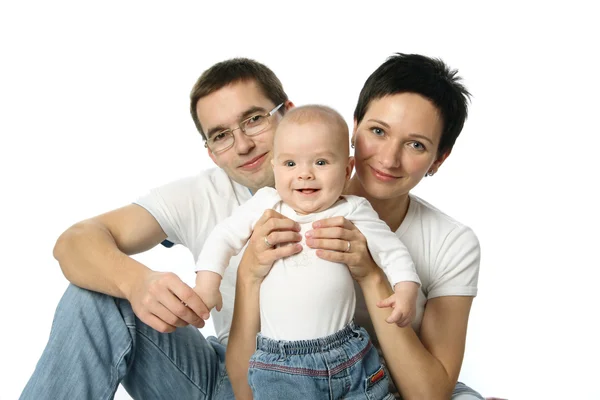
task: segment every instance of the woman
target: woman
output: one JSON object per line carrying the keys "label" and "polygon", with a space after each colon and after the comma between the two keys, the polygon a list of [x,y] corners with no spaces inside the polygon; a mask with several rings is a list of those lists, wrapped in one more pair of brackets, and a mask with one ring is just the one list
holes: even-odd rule
{"label": "woman", "polygon": [[[459,83],[460,79],[443,62],[418,55],[398,54],[390,58],[371,75],[362,89],[355,112],[352,145],[355,149],[356,171],[347,188],[347,193],[366,197],[380,216],[408,247],[422,282],[416,317],[411,327],[400,328],[385,321],[390,312],[381,301],[393,293],[385,277],[369,255],[364,237],[352,224],[342,218],[334,218],[314,223],[314,231],[307,233],[307,245],[320,250],[316,253],[323,259],[346,264],[364,296],[364,304],[357,305],[356,322],[368,329],[382,351],[391,377],[404,399],[482,399],[478,393],[457,382],[464,353],[468,318],[473,298],[476,294],[480,252],[477,238],[471,230],[408,192],[426,175],[433,176],[448,157],[467,116],[468,91]],[[282,256],[280,250],[266,248],[263,238],[268,235],[271,244],[294,241],[293,223],[269,209],[256,227],[239,269],[234,317],[228,349],[227,365],[232,382],[242,378],[250,356],[254,351],[254,337],[259,330],[258,297],[260,283],[269,270],[274,260]]]}

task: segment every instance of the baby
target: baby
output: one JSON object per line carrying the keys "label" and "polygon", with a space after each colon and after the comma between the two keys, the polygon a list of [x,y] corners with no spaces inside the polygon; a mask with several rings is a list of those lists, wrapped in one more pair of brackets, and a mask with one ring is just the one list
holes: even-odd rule
{"label": "baby", "polygon": [[[355,196],[342,196],[343,189],[352,172],[354,160],[349,154],[347,125],[339,113],[326,106],[311,105],[291,109],[280,122],[275,134],[273,165],[276,189],[264,187],[215,228],[207,240],[197,261],[196,290],[208,308],[220,310],[222,303],[219,285],[230,258],[242,250],[252,233],[254,225],[266,209],[271,208],[299,223],[304,244],[306,231],[311,230],[313,222],[335,216],[343,216],[354,224],[366,238],[369,250],[377,265],[383,269],[395,292],[390,298],[393,311],[388,321],[407,326],[414,313],[419,279],[408,251],[400,240],[378,216],[366,199]],[[343,397],[350,397],[354,390],[364,393],[366,383],[372,377],[371,386],[388,384],[382,366],[365,330],[354,325],[355,296],[353,281],[346,265],[326,261],[317,257],[314,249],[304,246],[301,252],[276,262],[262,284],[260,291],[260,315],[261,329],[257,341],[257,350],[250,362],[249,381],[256,398],[284,393],[286,389],[306,391],[306,398],[319,398],[320,391],[330,392],[327,385],[306,386],[306,379],[327,381],[335,374],[348,375],[353,383]]]}

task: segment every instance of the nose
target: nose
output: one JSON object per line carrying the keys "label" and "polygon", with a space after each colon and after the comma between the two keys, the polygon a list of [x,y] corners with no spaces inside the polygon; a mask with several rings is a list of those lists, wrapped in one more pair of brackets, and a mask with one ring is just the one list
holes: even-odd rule
{"label": "nose", "polygon": [[299,171],[298,175],[298,179],[301,180],[312,180],[314,179],[314,175],[311,167],[304,167]]}
{"label": "nose", "polygon": [[235,137],[235,149],[238,154],[248,154],[255,146],[255,144],[251,137],[248,136],[242,132],[238,131],[238,132],[234,133]]}
{"label": "nose", "polygon": [[383,146],[379,150],[379,163],[385,168],[390,169],[397,168],[401,166],[401,155],[402,149],[397,145],[389,145]]}

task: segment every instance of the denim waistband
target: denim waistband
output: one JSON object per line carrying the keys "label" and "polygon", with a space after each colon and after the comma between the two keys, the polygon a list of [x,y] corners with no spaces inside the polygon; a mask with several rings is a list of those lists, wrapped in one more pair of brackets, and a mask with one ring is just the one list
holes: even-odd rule
{"label": "denim waistband", "polygon": [[256,349],[271,353],[283,353],[289,355],[298,355],[316,353],[329,350],[338,347],[353,338],[362,337],[361,333],[358,332],[359,329],[352,320],[348,325],[331,335],[320,338],[307,340],[288,341],[271,339],[264,336],[259,333],[256,340]]}

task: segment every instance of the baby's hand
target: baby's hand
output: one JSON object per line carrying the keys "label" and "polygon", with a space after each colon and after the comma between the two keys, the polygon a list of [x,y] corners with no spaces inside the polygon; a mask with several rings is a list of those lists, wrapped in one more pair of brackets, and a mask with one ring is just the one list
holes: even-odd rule
{"label": "baby's hand", "polygon": [[220,311],[222,307],[222,297],[219,290],[221,279],[222,279],[220,275],[211,271],[198,271],[196,278],[196,285],[193,289],[200,297],[210,312],[214,307],[218,311]]}
{"label": "baby's hand", "polygon": [[389,323],[396,323],[398,326],[403,327],[408,326],[414,318],[416,313],[416,303],[419,284],[409,281],[397,283],[394,287],[395,293],[386,299],[382,300],[377,303],[377,306],[381,308],[392,307],[393,309],[391,314],[385,321]]}

